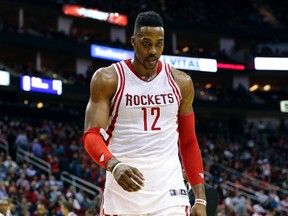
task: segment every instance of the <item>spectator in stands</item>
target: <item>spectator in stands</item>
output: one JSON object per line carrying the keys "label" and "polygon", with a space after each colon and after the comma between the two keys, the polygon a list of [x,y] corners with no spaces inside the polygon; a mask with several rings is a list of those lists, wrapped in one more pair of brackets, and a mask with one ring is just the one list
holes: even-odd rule
{"label": "spectator in stands", "polygon": [[9,154],[8,156],[7,154],[6,159],[3,164],[4,164],[4,165],[8,171],[10,174],[10,172],[14,172],[14,173],[18,170],[18,166],[16,162],[14,161],[13,160],[11,156]]}
{"label": "spectator in stands", "polygon": [[51,185],[52,189],[50,193],[50,197],[49,195],[50,198],[49,201],[53,203],[57,201],[58,197],[59,197],[63,196],[57,185],[53,185],[52,187]]}
{"label": "spectator in stands", "polygon": [[84,197],[85,199],[84,191],[80,189],[81,190],[79,190],[75,193],[75,197],[78,201],[81,207],[84,206],[85,202]]}
{"label": "spectator in stands", "polygon": [[224,210],[227,215],[228,216],[233,215],[235,211],[234,208],[233,201],[234,193],[230,191],[228,196],[225,198],[224,203],[224,209],[226,210]]}
{"label": "spectator in stands", "polygon": [[24,173],[23,171],[20,175],[20,178],[16,181],[16,185],[19,190],[23,190],[21,189],[25,190],[26,188],[30,188],[30,184],[26,177],[25,171]]}
{"label": "spectator in stands", "polygon": [[85,216],[95,216],[96,214],[96,213],[95,209],[90,208],[85,211]]}
{"label": "spectator in stands", "polygon": [[73,204],[73,208],[77,210],[80,210],[81,208],[81,206],[79,202],[76,198],[74,194],[72,193],[67,193],[66,196],[67,201]]}
{"label": "spectator in stands", "polygon": [[34,178],[37,174],[37,171],[36,170],[33,166],[32,164],[28,164],[28,165],[25,171],[27,176],[29,179],[33,179],[33,176]]}
{"label": "spectator in stands", "polygon": [[63,216],[78,216],[74,213],[73,209],[74,211],[73,204],[71,202],[67,201],[66,201],[62,203],[61,204],[61,211],[63,214]]}
{"label": "spectator in stands", "polygon": [[15,151],[16,150],[19,148],[26,150],[29,148],[29,141],[25,132],[23,129],[19,129],[21,130],[18,130],[18,134],[15,140],[14,147]]}
{"label": "spectator in stands", "polygon": [[0,200],[7,199],[8,197],[8,196],[7,192],[6,187],[2,179],[0,179]]}
{"label": "spectator in stands", "polygon": [[280,202],[280,210],[284,212],[285,209],[287,213],[288,211],[288,194],[287,194],[284,199],[283,198]]}
{"label": "spectator in stands", "polygon": [[32,146],[32,153],[36,156],[42,158],[43,154],[43,151],[41,143],[40,144],[39,139],[35,138],[33,141]]}
{"label": "spectator in stands", "polygon": [[9,216],[11,215],[11,211],[12,205],[10,200],[4,199],[0,199],[0,216]]}
{"label": "spectator in stands", "polygon": [[264,190],[260,190],[255,193],[255,194],[257,198],[257,201],[263,206],[267,206],[269,201],[269,197]]}
{"label": "spectator in stands", "polygon": [[43,173],[42,173],[39,178],[38,183],[37,181],[36,187],[39,188],[43,187],[45,183],[46,180],[47,182],[47,176]]}
{"label": "spectator in stands", "polygon": [[39,203],[38,202],[37,207],[36,211],[35,211],[33,216],[47,216],[47,210],[45,206],[41,203]]}
{"label": "spectator in stands", "polygon": [[246,198],[243,196],[238,192],[236,192],[236,196],[232,198],[232,202],[234,207],[235,213],[236,216],[247,216],[247,210],[246,206],[247,206],[246,202]]}
{"label": "spectator in stands", "polygon": [[3,158],[4,160],[3,156],[0,156],[0,179],[2,180],[6,179],[7,175],[8,168],[4,165],[4,163]]}

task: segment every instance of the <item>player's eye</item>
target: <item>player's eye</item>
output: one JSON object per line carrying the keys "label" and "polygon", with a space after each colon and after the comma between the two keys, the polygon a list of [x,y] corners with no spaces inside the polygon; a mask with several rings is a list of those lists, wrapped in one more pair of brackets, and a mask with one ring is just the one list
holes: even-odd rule
{"label": "player's eye", "polygon": [[151,43],[146,41],[144,43],[145,48],[146,47],[150,47],[151,45]]}

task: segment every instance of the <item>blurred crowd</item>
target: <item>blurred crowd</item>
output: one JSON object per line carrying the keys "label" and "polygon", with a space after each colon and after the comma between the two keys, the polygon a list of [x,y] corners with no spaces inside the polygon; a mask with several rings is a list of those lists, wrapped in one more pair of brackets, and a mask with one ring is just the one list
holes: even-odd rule
{"label": "blurred crowd", "polygon": [[[85,215],[86,210],[93,211],[95,216],[99,212],[100,194],[92,196],[84,191],[72,187],[61,181],[61,173],[65,171],[88,181],[103,189],[105,181],[105,171],[94,163],[83,149],[82,138],[82,122],[68,121],[64,123],[56,120],[38,120],[32,117],[18,118],[7,116],[1,116],[0,123],[0,138],[7,140],[9,144],[9,153],[2,151],[0,157],[0,199],[10,199],[14,205],[13,212],[17,215],[35,215],[39,204],[46,206],[47,215],[62,215],[60,205],[66,201],[72,202],[75,212],[79,215]],[[282,120],[279,124],[268,122],[253,122],[231,121],[201,120],[197,121],[196,126],[199,142],[203,156],[207,183],[217,188],[220,198],[217,214],[219,216],[283,216],[288,214],[288,186],[287,182],[288,176],[288,121]],[[51,173],[44,172],[16,154],[19,149],[25,150],[50,163],[51,167]]]}
{"label": "blurred crowd", "polygon": [[[61,172],[65,171],[88,181],[96,185],[100,188],[103,188],[105,180],[105,171],[92,163],[89,157],[83,150],[80,126],[67,123],[63,124],[59,122],[45,121],[39,121],[35,122],[27,120],[19,120],[7,118],[0,120],[0,135],[1,139],[7,140],[9,144],[9,152],[1,151],[0,158],[0,199],[8,199],[13,203],[12,214],[22,216],[37,215],[37,207],[42,204],[46,209],[46,215],[53,215],[62,216],[61,208],[61,204],[68,201],[72,203],[74,208],[74,212],[80,215],[85,215],[86,211],[93,212],[92,216],[99,213],[101,194],[92,195],[83,190],[70,185],[60,179]],[[16,156],[19,149],[30,152],[35,156],[49,163],[51,168],[49,172],[43,170],[29,162],[26,158]]]}
{"label": "blurred crowd", "polygon": [[199,121],[196,126],[200,145],[203,153],[204,162],[207,173],[206,178],[206,182],[217,188],[220,196],[220,203],[218,209],[218,216],[240,216],[244,215],[263,216],[263,215],[270,216],[287,215],[288,207],[288,186],[287,182],[288,176],[288,125],[287,121],[283,120],[278,123],[260,120],[248,122],[241,120],[229,121],[227,125],[220,121],[218,122],[207,120],[205,121]]}
{"label": "blurred crowd", "polygon": [[[150,0],[132,1],[122,0],[116,2],[112,0],[100,0],[96,1],[90,0],[81,1],[73,0],[49,0],[52,2],[56,2],[59,4],[76,4],[111,12],[115,11],[120,13],[127,14],[130,20],[134,20],[139,12],[147,10],[154,10],[161,14],[167,22],[190,24],[199,24],[207,26],[225,27],[257,27],[265,25],[269,25],[273,26],[274,23],[270,20],[268,15],[275,17],[282,25],[287,25],[287,14],[285,10],[288,6],[287,3],[279,0],[275,1],[269,0],[252,1],[248,0],[235,0],[231,1],[219,0],[216,2],[212,0],[191,0],[187,1],[183,0],[166,0],[156,1]],[[281,2],[282,7],[278,7],[280,2]]]}
{"label": "blurred crowd", "polygon": [[[0,200],[8,199],[13,205],[11,211],[13,215],[29,216],[40,215],[40,209],[44,215],[53,215],[62,216],[61,204],[69,201],[73,206],[75,213],[79,215],[98,215],[101,199],[101,194],[92,195],[83,190],[74,187],[61,180],[61,175],[64,171],[88,181],[103,189],[105,181],[105,171],[94,163],[83,149],[82,137],[83,129],[83,118],[78,118],[68,121],[61,121],[57,118],[49,119],[44,117],[26,116],[19,117],[7,116],[0,114],[0,141],[6,140],[9,145],[9,151],[0,148]],[[281,216],[288,215],[288,120],[279,120],[279,122],[234,120],[224,121],[199,119],[196,124],[197,133],[204,161],[207,182],[218,190],[220,200],[216,216]],[[160,13],[168,24],[182,23],[191,26],[199,26],[220,28],[263,28],[280,29],[287,28],[288,14],[287,16],[288,1],[272,0],[236,0],[232,1],[192,0],[168,0],[154,1],[150,0],[132,1],[122,0],[118,1],[106,0],[49,0],[60,5],[67,3],[83,5],[105,11],[115,11],[128,15],[131,22],[140,11],[154,10]],[[27,33],[36,36],[87,44],[94,43],[127,49],[131,49],[130,45],[116,41],[112,42],[103,36],[100,31],[88,29],[84,30],[78,23],[72,23],[71,30],[68,35],[50,26],[44,26],[37,17],[29,17],[25,22],[23,28],[19,29],[18,24],[7,20],[0,16],[0,31],[12,31],[20,33]],[[195,100],[208,100],[224,102],[235,101],[239,102],[260,103],[279,101],[286,98],[287,92],[259,91],[251,92],[240,85],[237,89],[229,90],[220,86],[205,87],[195,84]],[[45,66],[39,71],[35,69],[35,65],[29,63],[25,64],[0,58],[1,63],[21,75],[28,75],[55,78],[55,74],[68,83],[80,86],[88,86],[91,76],[99,65],[87,67],[86,76],[78,75],[69,71],[59,71]],[[187,52],[180,54],[198,57],[213,57],[231,62],[230,56],[220,50],[209,52],[196,47]],[[19,149],[32,153],[36,157],[49,163],[51,167],[50,173],[40,169],[17,155]],[[288,56],[288,52],[267,47],[256,48],[252,40],[248,55],[255,56]]]}

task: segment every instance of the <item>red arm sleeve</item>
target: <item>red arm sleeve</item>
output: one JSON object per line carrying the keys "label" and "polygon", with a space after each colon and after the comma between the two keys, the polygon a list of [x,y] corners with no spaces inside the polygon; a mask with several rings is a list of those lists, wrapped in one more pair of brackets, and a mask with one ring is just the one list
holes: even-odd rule
{"label": "red arm sleeve", "polygon": [[84,139],[84,147],[88,153],[95,163],[97,163],[97,164],[105,169],[106,169],[106,164],[110,158],[114,157],[110,151],[109,150],[106,144],[103,139],[102,135],[100,133],[100,129],[98,128],[90,128],[84,132],[83,141]]}
{"label": "red arm sleeve", "polygon": [[191,113],[183,116],[178,117],[179,123],[179,143],[180,153],[182,161],[187,177],[189,181],[192,186],[200,183],[204,184],[204,173],[201,153],[199,147],[195,131],[195,125],[194,112]]}

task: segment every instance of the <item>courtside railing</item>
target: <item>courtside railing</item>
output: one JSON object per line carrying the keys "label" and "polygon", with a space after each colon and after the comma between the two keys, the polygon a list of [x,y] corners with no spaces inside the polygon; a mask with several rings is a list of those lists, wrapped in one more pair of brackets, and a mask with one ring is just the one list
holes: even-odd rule
{"label": "courtside railing", "polygon": [[21,159],[33,165],[39,169],[46,172],[49,176],[51,173],[51,164],[48,162],[36,156],[35,155],[20,148],[17,149],[16,158],[16,159],[18,163]]}
{"label": "courtside railing", "polygon": [[237,176],[238,179],[241,179],[241,183],[242,181],[245,185],[246,186],[250,185],[250,187],[254,189],[256,191],[261,189],[266,191],[268,190],[272,190],[277,192],[281,194],[288,195],[288,191],[284,189],[274,185],[267,182],[266,181],[264,186],[263,183],[263,182],[247,174],[244,174],[233,169],[229,168],[217,163],[213,164],[217,166],[221,169],[226,171],[229,175],[233,175]]}
{"label": "courtside railing", "polygon": [[9,143],[8,143],[6,139],[5,141],[5,139],[0,137],[0,149],[3,149],[6,155],[10,154],[9,153]]}
{"label": "courtside railing", "polygon": [[[73,186],[74,189],[80,189],[88,193],[93,196],[99,196],[102,200],[102,193],[103,193],[101,188],[83,179],[69,173],[70,172],[62,171],[60,174],[60,180],[64,183],[66,183]],[[17,163],[21,160],[23,160],[27,162],[32,164],[39,169],[46,172],[46,173],[51,174],[51,164],[46,161],[36,156],[31,153],[24,150],[20,148],[18,148],[16,156]]]}
{"label": "courtside railing", "polygon": [[61,171],[60,179],[64,184],[65,182],[73,186],[73,188],[77,188],[82,190],[85,191],[93,196],[97,196],[98,194],[101,198],[102,196],[102,189],[94,184],[93,184],[90,182],[76,176],[69,173],[70,172],[63,171],[62,173]]}
{"label": "courtside railing", "polygon": [[243,187],[238,187],[240,186],[235,184],[235,183],[227,181],[223,181],[225,182],[221,183],[221,187],[232,192],[237,192],[239,194],[251,199],[252,200],[257,201],[257,197],[255,195],[256,191],[254,191],[254,190]]}

